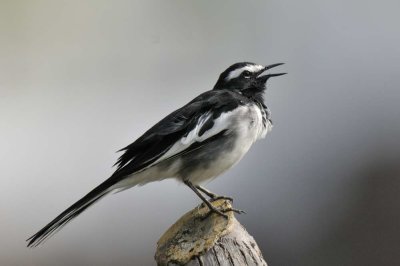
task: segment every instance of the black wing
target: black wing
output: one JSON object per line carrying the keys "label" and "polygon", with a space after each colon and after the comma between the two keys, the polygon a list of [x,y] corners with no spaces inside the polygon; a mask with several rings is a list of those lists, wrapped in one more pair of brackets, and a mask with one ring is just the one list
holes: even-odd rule
{"label": "black wing", "polygon": [[163,155],[179,140],[190,132],[198,123],[203,114],[208,113],[212,114],[200,130],[200,135],[212,127],[214,121],[222,112],[226,112],[235,108],[239,105],[243,103],[243,98],[239,94],[229,91],[209,91],[200,95],[186,105],[170,114],[155,125],[146,132],[134,142],[119,151],[124,151],[116,163],[117,169],[113,175],[118,179],[141,170],[152,164]]}

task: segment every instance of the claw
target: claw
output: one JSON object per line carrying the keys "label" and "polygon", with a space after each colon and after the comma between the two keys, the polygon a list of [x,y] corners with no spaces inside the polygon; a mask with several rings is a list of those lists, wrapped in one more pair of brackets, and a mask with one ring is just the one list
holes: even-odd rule
{"label": "claw", "polygon": [[210,202],[213,202],[221,199],[231,201],[229,202],[233,203],[233,198],[226,196],[214,196],[216,197],[212,197],[210,200]]}
{"label": "claw", "polygon": [[246,212],[242,210],[233,208],[229,208],[224,210],[223,211],[223,212],[227,212],[231,211],[236,213],[239,214],[246,214]]}
{"label": "claw", "polygon": [[215,213],[225,218],[226,219],[228,219],[228,215],[224,213],[230,212],[234,212],[238,214],[246,214],[246,212],[242,210],[233,208],[229,208],[221,210],[214,208],[210,209],[209,207],[209,212],[207,213],[203,219],[205,219],[209,217],[212,213]]}
{"label": "claw", "polygon": [[216,214],[221,216],[225,218],[226,219],[228,219],[228,215],[224,213],[226,211],[221,211],[215,208],[211,209],[209,207],[209,210],[207,214],[205,215],[203,219],[207,219],[212,213],[216,213]]}

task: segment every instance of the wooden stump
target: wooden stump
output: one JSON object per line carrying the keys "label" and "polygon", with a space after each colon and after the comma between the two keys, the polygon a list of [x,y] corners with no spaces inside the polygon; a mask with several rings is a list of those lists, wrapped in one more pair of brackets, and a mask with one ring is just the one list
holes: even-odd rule
{"label": "wooden stump", "polygon": [[[173,225],[167,230],[157,243],[157,248],[155,258],[157,265],[187,265],[208,266],[215,265],[219,266],[226,265],[267,265],[262,256],[261,252],[252,236],[249,235],[245,229],[236,219],[233,212],[227,212],[228,220],[214,213],[208,215],[208,208],[200,205],[184,215]],[[226,200],[220,200],[213,202],[214,206],[221,209],[231,208],[230,202]]]}

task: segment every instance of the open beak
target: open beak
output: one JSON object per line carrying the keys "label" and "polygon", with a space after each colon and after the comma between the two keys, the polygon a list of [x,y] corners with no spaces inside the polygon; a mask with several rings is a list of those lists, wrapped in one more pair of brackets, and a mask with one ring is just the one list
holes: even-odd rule
{"label": "open beak", "polygon": [[264,75],[260,75],[265,71],[270,69],[284,64],[285,63],[275,63],[277,64],[273,64],[266,66],[261,70],[259,72],[257,75],[257,81],[259,82],[263,82],[265,83],[269,78],[284,75],[288,73],[273,73]]}

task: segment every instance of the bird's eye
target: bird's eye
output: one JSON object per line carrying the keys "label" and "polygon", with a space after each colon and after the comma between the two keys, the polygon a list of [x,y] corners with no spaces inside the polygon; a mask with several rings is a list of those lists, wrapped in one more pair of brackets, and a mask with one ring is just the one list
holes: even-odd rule
{"label": "bird's eye", "polygon": [[243,71],[242,75],[244,76],[242,77],[249,78],[251,76],[251,72],[247,70],[245,70],[246,71]]}

